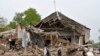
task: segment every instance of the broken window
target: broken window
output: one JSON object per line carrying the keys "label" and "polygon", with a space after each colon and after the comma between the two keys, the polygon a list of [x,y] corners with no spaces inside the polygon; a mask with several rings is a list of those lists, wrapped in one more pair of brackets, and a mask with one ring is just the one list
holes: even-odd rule
{"label": "broken window", "polygon": [[3,35],[1,35],[0,38],[3,38]]}
{"label": "broken window", "polygon": [[68,38],[69,42],[71,42],[71,38]]}
{"label": "broken window", "polygon": [[52,42],[50,40],[45,40],[45,45],[47,46]]}

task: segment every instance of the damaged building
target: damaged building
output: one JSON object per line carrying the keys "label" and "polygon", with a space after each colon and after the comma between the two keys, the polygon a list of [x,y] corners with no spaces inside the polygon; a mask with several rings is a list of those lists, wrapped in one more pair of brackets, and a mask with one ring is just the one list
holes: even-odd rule
{"label": "damaged building", "polygon": [[[49,49],[51,56],[61,55],[62,56],[72,56],[70,55],[75,56],[73,55],[78,56],[74,54],[80,53],[77,55],[81,56],[83,55],[83,51],[76,51],[79,49],[76,47],[80,47],[81,45],[85,45],[88,41],[89,43],[90,37],[90,29],[87,27],[73,20],[59,12],[55,12],[53,13],[42,20],[34,27],[33,26],[25,27],[24,31],[25,29],[28,33],[29,31],[30,37],[29,35],[30,39],[30,43],[28,43],[28,47],[29,53],[31,53],[32,56],[40,56],[38,55],[43,56],[44,54],[44,49],[45,47]],[[13,39],[12,40],[14,39],[14,44],[16,45],[15,50],[19,51],[20,53],[20,50],[22,54],[20,54],[20,56],[25,54],[23,52],[23,49],[21,49],[22,46],[21,45],[22,43],[21,42],[23,31],[21,24],[17,24],[16,27],[17,28],[12,31],[10,31],[14,33],[9,35],[11,35],[11,38],[9,38],[9,36],[8,35],[7,42],[9,42],[9,39]],[[60,53],[59,55],[59,51],[60,49]],[[7,43],[6,44],[7,46]],[[6,53],[5,54],[6,56]],[[18,53],[17,54],[18,56]]]}
{"label": "damaged building", "polygon": [[59,12],[55,12],[53,13],[39,22],[35,27],[40,29],[44,30],[44,34],[43,32],[42,37],[45,41],[43,41],[47,44],[49,44],[53,45],[59,41],[59,42],[63,42],[64,43],[65,42],[66,44],[66,40],[67,40],[72,43],[76,45],[77,46],[83,45],[84,44],[88,42],[90,37],[90,29],[87,27],[73,20]]}

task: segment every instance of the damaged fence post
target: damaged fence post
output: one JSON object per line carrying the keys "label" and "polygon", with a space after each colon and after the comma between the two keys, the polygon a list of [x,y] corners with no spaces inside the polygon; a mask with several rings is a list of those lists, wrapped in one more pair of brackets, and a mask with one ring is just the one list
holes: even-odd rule
{"label": "damaged fence post", "polygon": [[51,43],[50,42],[51,46],[53,43],[52,39],[53,41],[52,36],[53,35],[50,35],[50,39]]}

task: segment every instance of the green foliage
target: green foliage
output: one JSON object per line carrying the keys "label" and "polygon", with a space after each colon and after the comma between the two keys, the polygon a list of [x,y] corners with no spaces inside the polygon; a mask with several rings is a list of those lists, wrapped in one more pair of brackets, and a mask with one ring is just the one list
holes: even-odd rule
{"label": "green foliage", "polygon": [[16,22],[12,22],[14,21],[10,22],[10,24],[8,26],[13,29],[16,27]]}
{"label": "green foliage", "polygon": [[16,13],[16,15],[14,17],[12,23],[11,21],[9,26],[12,28],[15,28],[16,23],[20,23],[24,26],[32,25],[36,25],[40,20],[41,18],[39,14],[37,13],[36,9],[30,8],[25,11],[21,13]]}
{"label": "green foliage", "polygon": [[100,46],[100,42],[96,42],[98,43],[94,43],[93,46],[95,47],[99,47]]}
{"label": "green foliage", "polygon": [[20,23],[24,20],[23,19],[22,17],[25,15],[22,13],[16,13],[16,14],[13,19],[14,22]]}
{"label": "green foliage", "polygon": [[2,32],[6,30],[5,28],[0,28],[0,32]]}
{"label": "green foliage", "polygon": [[35,9],[31,8],[30,8],[24,12],[25,18],[24,18],[26,25],[36,25],[37,23],[38,22],[39,22],[41,17],[40,16]]}
{"label": "green foliage", "polygon": [[3,32],[8,30],[11,29],[9,26],[5,26],[4,28],[0,28],[0,32]]}

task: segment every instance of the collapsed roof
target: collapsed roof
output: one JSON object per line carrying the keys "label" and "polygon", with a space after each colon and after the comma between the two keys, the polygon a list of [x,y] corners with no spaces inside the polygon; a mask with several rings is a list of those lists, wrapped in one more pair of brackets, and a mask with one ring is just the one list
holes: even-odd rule
{"label": "collapsed roof", "polygon": [[[90,30],[91,29],[87,27],[71,19],[63,14],[59,12],[55,12],[53,13],[42,20],[34,27],[41,28],[47,28],[48,29],[53,28],[57,29],[58,28],[69,28],[70,27],[72,29],[77,29],[75,30],[79,33],[85,34],[81,32],[85,30],[84,29]],[[58,14],[58,15],[57,16],[57,14]],[[60,18],[59,19],[59,17],[60,17]]]}

